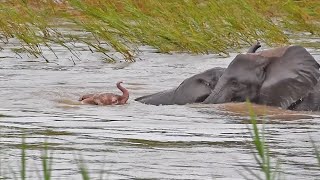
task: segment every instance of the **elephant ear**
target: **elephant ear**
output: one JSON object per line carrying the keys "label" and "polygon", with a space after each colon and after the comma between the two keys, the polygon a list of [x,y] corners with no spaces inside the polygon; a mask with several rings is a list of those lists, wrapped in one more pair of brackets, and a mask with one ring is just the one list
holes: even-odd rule
{"label": "elephant ear", "polygon": [[259,55],[265,57],[269,58],[270,62],[265,69],[265,79],[262,84],[260,89],[259,96],[259,103],[281,107],[287,109],[290,105],[294,103],[300,99],[308,95],[309,92],[313,90],[314,87],[317,83],[320,76],[319,65],[308,51],[304,48],[300,46],[288,46],[286,47],[278,48],[260,52]]}

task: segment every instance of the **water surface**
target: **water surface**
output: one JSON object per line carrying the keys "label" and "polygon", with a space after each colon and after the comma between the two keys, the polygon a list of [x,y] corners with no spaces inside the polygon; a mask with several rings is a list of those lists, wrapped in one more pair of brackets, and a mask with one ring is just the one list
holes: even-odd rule
{"label": "water surface", "polygon": [[[229,58],[222,58],[216,55],[161,54],[148,47],[142,47],[138,62],[130,64],[123,62],[111,64],[102,61],[103,56],[92,53],[88,50],[83,50],[78,54],[79,60],[70,58],[70,53],[58,47],[54,47],[58,60],[49,51],[47,55],[53,63],[46,63],[42,60],[23,55],[19,56],[8,51],[12,48],[6,45],[0,53],[0,98],[1,102],[0,113],[5,116],[0,118],[0,151],[1,165],[2,171],[12,175],[11,168],[18,174],[21,151],[18,146],[21,142],[22,133],[25,135],[28,146],[27,174],[30,179],[38,178],[36,171],[42,168],[40,159],[42,143],[47,141],[53,153],[53,179],[80,179],[76,160],[81,157],[85,160],[92,179],[97,179],[103,169],[106,179],[243,179],[239,171],[251,177],[244,169],[243,165],[255,171],[258,167],[251,153],[251,142],[248,130],[248,117],[238,112],[234,112],[234,106],[198,104],[186,105],[155,106],[142,104],[133,100],[134,98],[174,87],[188,77],[213,67],[226,67],[237,53],[231,53]],[[320,128],[320,113],[300,112],[296,115],[280,111],[280,117],[275,113],[270,115],[265,122],[266,136],[272,153],[273,163],[278,159],[285,179],[317,179],[320,175],[310,138],[311,136],[319,146]],[[119,93],[114,84],[120,80],[125,81],[124,86],[131,92],[128,104],[121,106],[103,106],[79,105],[77,99],[85,93],[100,92],[112,92]],[[320,50],[309,49],[316,59],[320,61]]]}

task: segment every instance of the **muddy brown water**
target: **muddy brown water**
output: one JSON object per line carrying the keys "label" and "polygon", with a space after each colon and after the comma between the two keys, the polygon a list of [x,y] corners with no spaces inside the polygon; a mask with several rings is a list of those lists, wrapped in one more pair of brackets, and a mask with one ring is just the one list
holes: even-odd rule
{"label": "muddy brown water", "polygon": [[[134,98],[174,87],[186,78],[213,67],[226,67],[236,54],[232,53],[229,58],[221,58],[215,55],[160,54],[148,47],[142,47],[138,62],[130,64],[123,62],[113,64],[103,63],[103,55],[93,54],[88,50],[82,50],[78,55],[81,60],[74,59],[75,64],[70,60],[71,54],[58,47],[54,47],[58,60],[49,51],[47,55],[54,63],[45,63],[40,59],[35,59],[24,54],[20,57],[12,53],[7,45],[0,53],[0,115],[0,145],[1,173],[10,176],[15,172],[19,176],[21,150],[19,149],[22,134],[25,134],[27,145],[27,176],[31,179],[38,179],[37,171],[41,168],[41,146],[46,140],[49,144],[49,148],[53,155],[53,179],[82,179],[78,170],[77,160],[80,156],[85,160],[91,179],[97,179],[103,169],[104,179],[243,179],[241,172],[254,179],[243,167],[244,166],[254,171],[259,169],[250,151],[251,143],[248,125],[247,107],[245,103],[217,105],[205,105],[199,104],[185,105],[155,106],[142,104],[133,100]],[[265,123],[266,137],[272,153],[272,165],[279,159],[282,176],[287,179],[316,179],[320,177],[320,173],[311,143],[310,136],[320,147],[320,112],[293,112],[257,106],[256,110]],[[77,100],[81,94],[96,92],[119,92],[114,85],[119,80],[125,81],[123,85],[131,92],[128,104],[121,106],[103,106],[80,105]],[[320,60],[320,50],[309,49],[316,59]]]}

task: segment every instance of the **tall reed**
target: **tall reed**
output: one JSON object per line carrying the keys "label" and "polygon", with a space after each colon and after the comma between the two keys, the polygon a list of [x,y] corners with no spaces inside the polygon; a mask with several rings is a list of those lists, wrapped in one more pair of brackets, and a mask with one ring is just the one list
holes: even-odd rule
{"label": "tall reed", "polygon": [[49,157],[48,152],[48,145],[49,144],[45,143],[43,152],[42,153],[41,159],[42,163],[43,179],[45,180],[49,180],[51,179],[52,171],[52,164],[53,162],[52,153]]}
{"label": "tall reed", "polygon": [[[248,167],[243,166],[244,169],[251,175],[256,179],[263,180],[272,180],[279,179],[280,175],[280,165],[278,160],[275,165],[272,165],[271,161],[270,152],[268,145],[267,145],[265,136],[264,127],[261,129],[258,128],[257,121],[257,117],[252,108],[251,103],[247,100],[249,115],[250,113],[250,120],[252,127],[252,132],[248,127],[253,144],[252,155],[253,153],[254,158],[260,169],[260,170],[264,175],[264,177],[259,176],[259,174],[254,172],[253,170],[248,168]],[[243,177],[247,177],[243,175],[242,173]]]}
{"label": "tall reed", "polygon": [[[58,44],[73,52],[74,48],[69,42],[81,42],[86,44],[97,52],[105,54],[107,58],[112,58],[109,52],[120,52],[126,61],[134,61],[139,45],[148,45],[156,48],[161,52],[170,52],[174,51],[196,53],[228,53],[230,49],[234,50],[250,44],[259,39],[270,45],[281,44],[288,44],[288,38],[284,31],[288,31],[292,33],[303,32],[309,32],[317,36],[320,36],[320,1],[314,0],[297,1],[293,0],[283,1],[279,0],[273,1],[263,0],[259,1],[253,0],[184,0],[178,1],[164,0],[160,1],[154,0],[66,0],[62,1],[48,0],[31,0],[27,1],[19,0],[13,0],[0,3],[0,39],[7,44],[13,38],[18,39],[23,50],[37,57],[42,57],[48,61],[43,54],[43,46],[47,47],[53,51],[50,47],[54,44]],[[83,35],[67,33],[60,28],[64,26],[65,22],[74,23],[73,29],[81,30],[91,34]]]}

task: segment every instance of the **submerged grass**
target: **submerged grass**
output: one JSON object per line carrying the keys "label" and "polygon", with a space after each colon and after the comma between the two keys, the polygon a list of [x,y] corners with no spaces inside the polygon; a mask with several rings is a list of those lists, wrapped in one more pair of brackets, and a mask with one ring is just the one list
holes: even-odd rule
{"label": "submerged grass", "polygon": [[[288,38],[284,31],[288,31],[292,33],[301,32],[309,32],[316,36],[320,36],[320,1],[312,0],[296,1],[292,0],[284,1],[280,0],[272,1],[262,0],[258,1],[254,0],[181,0],[177,1],[167,0],[158,1],[154,0],[66,0],[57,2],[53,0],[31,0],[27,1],[17,0],[0,3],[0,39],[7,44],[13,37],[19,40],[23,49],[34,56],[44,58],[41,47],[45,46],[51,49],[52,44],[58,44],[73,52],[73,48],[70,42],[81,42],[86,44],[97,52],[105,54],[110,60],[114,57],[107,52],[120,52],[126,61],[133,61],[139,45],[148,45],[156,48],[161,52],[173,52],[171,51],[198,53],[228,53],[230,49],[234,50],[250,44],[259,39],[270,45],[279,44],[288,44]],[[76,29],[91,33],[85,36],[67,33],[61,29],[65,22],[74,23]]]}

